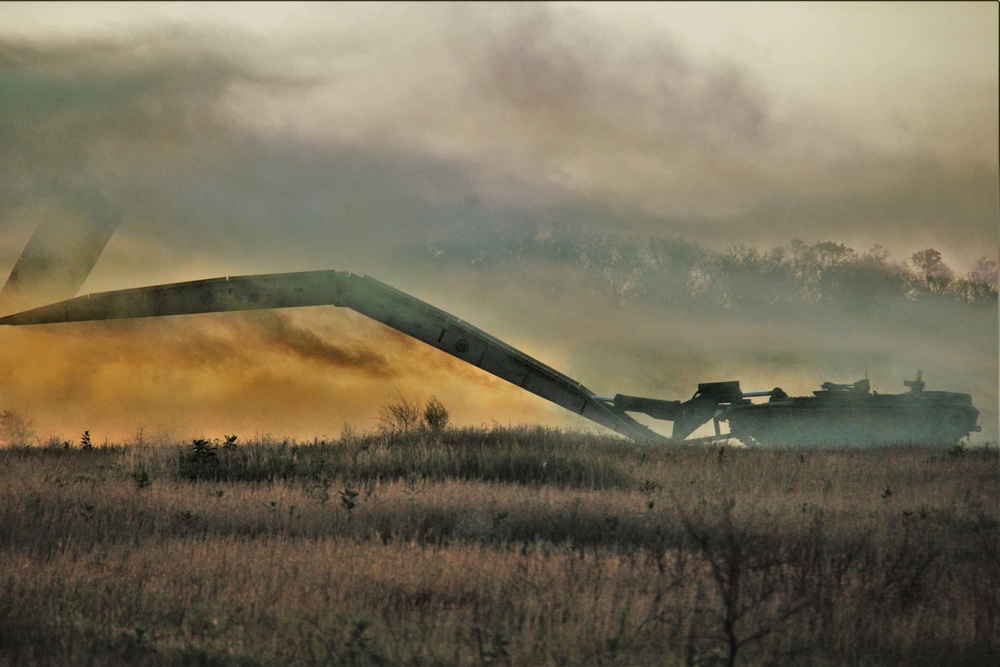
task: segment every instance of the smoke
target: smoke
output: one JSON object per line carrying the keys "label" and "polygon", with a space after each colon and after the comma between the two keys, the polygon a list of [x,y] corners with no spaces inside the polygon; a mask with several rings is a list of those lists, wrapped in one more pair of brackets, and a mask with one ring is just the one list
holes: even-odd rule
{"label": "smoke", "polygon": [[539,421],[552,424],[565,423],[545,402],[431,348],[355,314],[335,308],[310,308],[284,313],[249,312],[5,329],[0,369],[9,380],[4,389],[4,402],[35,418],[40,436],[55,434],[68,437],[87,428],[97,438],[128,439],[140,425],[151,433],[218,436],[223,431],[243,434],[245,438],[257,432],[308,439],[338,434],[345,422],[361,429],[373,428],[380,404],[390,400],[397,389],[421,402],[436,394],[460,423]]}
{"label": "smoke", "polygon": [[[850,311],[800,314],[687,306],[664,310],[607,301],[579,283],[576,271],[541,262],[460,265],[440,261],[458,248],[492,247],[512,226],[552,234],[683,239],[702,249],[831,239],[863,250],[878,242],[899,257],[934,246],[960,274],[997,243],[996,80],[972,78],[944,113],[934,101],[913,115],[901,106],[899,126],[891,131],[865,117],[843,118],[792,97],[754,60],[699,54],[674,32],[635,31],[559,5],[452,5],[342,10],[322,5],[292,32],[262,39],[224,27],[152,29],[123,37],[28,41],[0,38],[0,141],[0,270],[17,268],[18,281],[53,278],[61,290],[94,291],[226,275],[333,268],[367,273],[472,322],[597,390],[686,399],[701,381],[740,379],[746,388],[808,393],[824,380],[852,381],[867,372],[888,393],[923,367],[928,387],[971,392],[980,408],[996,412],[996,317],[942,309],[919,321],[879,300]],[[138,424],[178,432],[264,429],[304,437],[337,431],[344,421],[365,426],[393,389],[441,398],[459,423],[524,420],[585,425],[542,401],[376,324],[335,308],[0,330],[0,406],[25,409],[45,431],[131,433]]]}
{"label": "smoke", "polygon": [[[915,115],[933,117],[928,129],[901,110],[895,134],[862,119],[841,119],[787,98],[772,77],[749,62],[697,54],[669,32],[633,34],[581,12],[543,5],[444,6],[416,13],[384,8],[346,14],[324,7],[295,32],[262,43],[234,30],[173,27],[122,38],[30,43],[5,41],[6,98],[18,101],[0,123],[7,152],[2,161],[7,212],[0,219],[22,241],[2,250],[19,254],[42,205],[71,192],[94,189],[124,214],[113,259],[100,276],[101,289],[135,263],[154,281],[190,266],[245,272],[253,260],[269,271],[318,267],[367,249],[419,244],[429,237],[474,233],[514,218],[569,224],[582,231],[681,236],[716,248],[740,242],[758,246],[830,237],[862,249],[876,242],[904,254],[914,245],[938,247],[967,267],[996,241],[996,152],[996,81],[972,79],[942,117],[935,102]],[[134,262],[135,245],[153,245],[159,254]],[[381,31],[411,25],[390,42]]]}
{"label": "smoke", "polygon": [[[112,41],[79,40],[42,46],[19,40],[0,40],[0,96],[5,102],[0,124],[0,141],[5,146],[0,161],[0,222],[5,238],[20,239],[32,234],[0,294],[0,307],[10,311],[74,296],[91,272],[128,207],[116,195],[118,171],[141,154],[169,157],[173,150],[219,129],[216,105],[229,86],[247,74],[227,58],[203,48],[191,34],[169,33]],[[21,250],[16,243],[0,248],[5,255]]]}
{"label": "smoke", "polygon": [[3,212],[49,197],[59,197],[67,186],[86,184],[109,185],[106,181],[112,174],[104,173],[115,159],[152,151],[169,155],[170,149],[184,146],[202,134],[219,129],[219,102],[231,85],[252,76],[233,60],[205,46],[201,39],[189,33],[170,32],[120,40],[79,40],[42,44],[10,39],[0,40],[0,67],[3,73],[0,89],[6,102],[0,132],[5,148],[0,167],[3,178]]}
{"label": "smoke", "polygon": [[269,345],[292,354],[307,362],[313,362],[336,369],[345,367],[360,370],[373,377],[386,377],[390,375],[389,365],[384,356],[365,348],[347,349],[322,338],[316,331],[294,324],[287,315],[276,313],[266,313],[257,316],[255,326],[257,335],[250,337],[260,344]]}

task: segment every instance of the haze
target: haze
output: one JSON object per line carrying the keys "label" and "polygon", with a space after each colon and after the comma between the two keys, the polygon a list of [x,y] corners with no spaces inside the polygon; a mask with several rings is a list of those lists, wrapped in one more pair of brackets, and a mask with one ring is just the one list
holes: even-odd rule
{"label": "haze", "polygon": [[[764,250],[793,241],[835,241],[863,252],[877,243],[899,260],[933,247],[959,276],[998,254],[998,5],[985,3],[414,3],[7,3],[0,6],[0,138],[0,278],[7,275],[37,229],[72,229],[98,219],[120,221],[78,293],[214,276],[334,268],[369,274],[454,313],[596,389],[686,399],[702,381],[740,379],[746,388],[808,393],[824,380],[853,381],[868,372],[888,393],[923,367],[928,388],[972,392],[988,439],[997,440],[997,310],[912,323],[872,304],[837,318],[835,327],[771,313],[740,316],[710,310],[653,312],[627,304],[615,308],[536,267],[485,268],[447,262],[449,243],[471,248],[507,228],[568,229],[582,236],[681,239],[717,250],[739,243]],[[379,403],[397,392],[443,399],[457,423],[526,422],[582,426],[558,409],[366,320],[333,308],[0,330],[0,407],[25,411],[41,436],[125,439],[139,429],[185,437],[261,432],[304,437],[336,435],[344,424],[370,429]]]}

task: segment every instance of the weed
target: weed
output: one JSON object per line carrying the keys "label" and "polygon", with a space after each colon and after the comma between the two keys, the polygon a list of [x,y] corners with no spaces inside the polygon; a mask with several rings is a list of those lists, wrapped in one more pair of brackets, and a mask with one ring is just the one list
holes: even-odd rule
{"label": "weed", "polygon": [[346,486],[339,494],[341,505],[349,512],[356,507],[357,503],[358,492]]}
{"label": "weed", "polygon": [[203,439],[193,439],[191,449],[191,460],[197,464],[202,464],[216,460],[215,446],[207,440]]}
{"label": "weed", "polygon": [[477,625],[470,630],[474,648],[477,653],[481,665],[510,664],[510,654],[508,648],[510,642],[503,632],[487,629]]}
{"label": "weed", "polygon": [[300,625],[299,632],[305,644],[319,643],[323,650],[323,655],[318,655],[310,645],[311,663],[318,664],[345,665],[349,667],[362,667],[370,665],[382,665],[391,663],[377,649],[369,633],[372,623],[362,617],[356,616],[349,619],[342,614],[337,614],[332,621],[322,622],[308,616],[305,621],[315,632],[304,632]]}
{"label": "weed", "polygon": [[662,485],[652,480],[647,479],[643,481],[640,487],[640,491],[644,494],[653,494],[657,493],[662,490]]}
{"label": "weed", "polygon": [[307,479],[303,484],[303,490],[310,499],[324,506],[330,500],[331,480],[326,474],[314,479]]}
{"label": "weed", "polygon": [[151,484],[151,480],[148,473],[145,469],[140,468],[133,476],[136,488],[140,490],[148,488]]}
{"label": "weed", "polygon": [[185,526],[189,526],[193,524],[198,520],[198,516],[195,512],[188,510],[181,510],[174,512],[173,519],[178,523]]}
{"label": "weed", "polygon": [[[1000,505],[993,449],[928,461],[929,449],[809,451],[805,466],[798,451],[726,449],[724,466],[717,466],[718,446],[654,449],[607,437],[537,427],[491,428],[361,434],[346,432],[339,443],[249,442],[233,450],[213,441],[199,445],[212,453],[198,458],[193,440],[162,447],[36,448],[0,448],[0,569],[0,605],[0,664],[301,664],[380,665],[753,664],[892,664],[897,665],[994,664],[1000,632]],[[156,481],[155,492],[135,493],[143,478]],[[891,480],[892,499],[880,497]]]}

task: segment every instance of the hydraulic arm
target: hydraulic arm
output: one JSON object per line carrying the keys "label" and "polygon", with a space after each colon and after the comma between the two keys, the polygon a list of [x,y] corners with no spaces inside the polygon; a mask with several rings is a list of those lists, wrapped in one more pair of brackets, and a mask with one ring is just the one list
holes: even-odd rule
{"label": "hydraulic arm", "polygon": [[159,316],[274,308],[331,305],[352,309],[630,438],[641,440],[664,440],[661,436],[626,414],[629,409],[598,398],[586,387],[474,326],[429,304],[370,277],[339,271],[320,271],[228,277],[111,291],[78,297],[0,318],[2,325],[20,325]]}

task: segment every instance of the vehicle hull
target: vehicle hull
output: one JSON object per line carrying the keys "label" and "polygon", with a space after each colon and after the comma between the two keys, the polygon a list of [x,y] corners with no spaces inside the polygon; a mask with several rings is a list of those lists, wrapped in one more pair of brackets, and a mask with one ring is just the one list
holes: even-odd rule
{"label": "vehicle hull", "polygon": [[950,445],[980,429],[976,425],[979,411],[973,407],[970,395],[948,392],[911,392],[906,394],[890,395],[869,394],[858,395],[798,397],[766,403],[732,406],[727,415],[731,435],[745,443],[778,446],[835,446]]}

